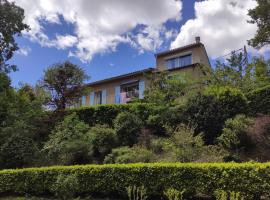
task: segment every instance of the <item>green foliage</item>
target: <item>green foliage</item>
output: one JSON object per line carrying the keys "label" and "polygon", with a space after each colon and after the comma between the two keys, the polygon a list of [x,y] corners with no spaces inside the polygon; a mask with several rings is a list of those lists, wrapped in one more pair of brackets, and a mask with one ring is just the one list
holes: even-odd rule
{"label": "green foliage", "polygon": [[249,93],[248,93],[247,97],[249,101],[249,106],[250,114],[254,115],[258,113],[269,114],[270,112],[270,103],[269,105],[270,99],[270,85],[260,88],[256,88],[258,89],[252,91]]}
{"label": "green foliage", "polygon": [[195,129],[195,134],[203,133],[204,140],[208,144],[213,144],[215,140],[220,134],[226,119],[231,118],[238,114],[245,113],[247,112],[247,100],[245,96],[239,90],[228,87],[209,87],[203,94],[199,94],[191,98],[187,103],[184,109],[183,114],[183,118],[186,123],[192,125]]}
{"label": "green foliage", "polygon": [[129,200],[145,200],[147,199],[146,188],[145,190],[144,186],[139,187],[135,186],[129,186],[128,188],[127,186],[127,191]]}
{"label": "green foliage", "polygon": [[62,200],[68,200],[72,199],[75,195],[79,188],[79,183],[76,174],[66,175],[62,174],[59,174],[55,182],[52,186],[51,190],[54,194],[57,197]]}
{"label": "green foliage", "polygon": [[223,190],[219,190],[215,191],[215,196],[217,200],[244,200],[244,197],[238,192],[233,191],[227,192]]}
{"label": "green foliage", "polygon": [[16,5],[15,4],[14,2],[10,2],[6,0],[0,0],[0,72],[5,72],[16,71],[17,68],[16,65],[11,65],[7,63],[12,57],[14,52],[19,49],[18,45],[15,41],[16,36],[21,36],[21,32],[24,30],[29,30],[29,26],[23,23],[24,17],[24,10]]}
{"label": "green foliage", "polygon": [[224,153],[221,153],[218,148],[214,148],[214,146],[206,146],[201,135],[194,136],[194,129],[181,125],[176,128],[169,138],[162,138],[152,139],[151,143],[150,148],[155,154],[156,160],[159,162],[209,162],[209,160],[217,162],[223,161],[222,160]]}
{"label": "green foliage", "polygon": [[114,129],[108,127],[103,125],[95,125],[97,126],[93,127],[88,131],[87,136],[87,141],[89,142],[90,148],[90,153],[93,157],[97,158],[101,161],[103,161],[104,157],[109,153],[110,153],[113,148],[116,147],[116,146],[118,142],[116,134],[114,130]]}
{"label": "green foliage", "polygon": [[87,159],[88,143],[87,139],[86,134],[89,129],[89,126],[83,122],[79,120],[78,116],[74,113],[65,117],[65,118],[62,122],[57,125],[50,136],[49,140],[45,144],[42,150],[48,153],[49,158],[55,160],[57,163],[68,164],[84,163]]}
{"label": "green foliage", "polygon": [[136,146],[132,147],[121,147],[113,149],[112,152],[105,157],[104,162],[105,164],[116,163],[136,163],[141,162],[145,163],[153,161],[155,159],[155,155],[149,150],[141,146]]}
{"label": "green foliage", "polygon": [[152,111],[153,109],[153,104],[141,103],[132,103],[130,104],[122,104],[102,105],[85,107],[74,109],[70,109],[65,111],[65,114],[70,114],[74,112],[78,115],[80,119],[91,126],[95,126],[97,124],[104,124],[109,126],[113,126],[113,122],[119,113],[127,111],[128,112],[138,115],[142,120],[146,120]]}
{"label": "green foliage", "polygon": [[242,52],[238,54],[234,52],[230,58],[226,59],[226,62],[217,61],[216,66],[212,69],[206,68],[205,73],[207,75],[202,78],[203,83],[207,82],[209,86],[215,86],[222,87],[226,86],[239,89],[245,94],[259,87],[262,87],[270,84],[270,61],[263,58],[254,57],[250,63],[247,63],[247,59]]}
{"label": "green foliage", "polygon": [[8,138],[14,134],[18,134],[23,136],[30,137],[35,140],[38,139],[38,135],[42,134],[47,128],[45,122],[43,125],[44,120],[47,115],[42,106],[43,102],[45,101],[43,96],[39,93],[43,93],[39,89],[31,87],[27,85],[22,86],[19,90],[15,91],[12,87],[9,79],[6,74],[0,72],[0,136],[1,134],[0,144],[4,142]]}
{"label": "green foliage", "polygon": [[124,146],[126,145],[131,146],[136,143],[137,143],[139,135],[141,131],[143,124],[142,120],[135,114],[128,112],[121,112],[116,118],[114,122],[114,127],[120,143]]}
{"label": "green foliage", "polygon": [[244,147],[248,148],[250,144],[247,134],[247,130],[250,125],[251,125],[252,121],[249,117],[248,119],[245,115],[237,115],[235,118],[226,120],[222,133],[218,138],[218,142],[226,149],[233,152],[240,152]]}
{"label": "green foliage", "polygon": [[79,196],[85,194],[93,195],[94,194],[106,195],[119,194],[126,196],[126,187],[136,185],[143,185],[147,190],[147,196],[158,195],[162,196],[165,191],[170,188],[181,191],[185,190],[187,194],[196,195],[196,191],[206,195],[213,195],[216,190],[221,189],[225,191],[237,191],[242,195],[249,196],[249,199],[257,199],[261,196],[268,194],[270,190],[270,182],[269,178],[270,168],[270,163],[246,163],[238,164],[234,163],[210,164],[199,164],[189,163],[185,164],[177,163],[168,164],[162,163],[154,164],[96,165],[90,165],[78,166],[33,168],[17,170],[4,170],[0,171],[0,193],[18,194],[42,195],[47,193],[60,175],[76,175],[79,185],[75,192]]}
{"label": "green foliage", "polygon": [[72,105],[79,101],[80,98],[84,95],[86,91],[84,85],[84,81],[88,79],[88,77],[83,69],[76,65],[66,61],[67,62],[55,64],[46,69],[44,76],[41,82],[41,86],[50,94],[50,99],[48,105],[53,107],[57,109],[58,111],[63,110],[68,106]]}
{"label": "green foliage", "polygon": [[29,167],[27,166],[33,165],[33,161],[37,158],[38,150],[37,146],[36,145],[33,141],[32,139],[18,135],[13,135],[9,138],[8,138],[6,142],[1,146],[0,151],[0,160],[1,168],[16,168]]}
{"label": "green foliage", "polygon": [[185,94],[189,92],[189,88],[192,84],[190,80],[188,79],[187,75],[179,74],[170,74],[170,76],[168,72],[163,72],[159,73],[154,73],[153,75],[149,76],[150,85],[146,88],[145,93],[145,101],[151,103],[159,105],[164,105],[173,104],[175,100],[180,99],[178,98],[183,98]]}
{"label": "green foliage", "polygon": [[270,8],[270,4],[269,0],[256,0],[258,4],[254,9],[249,10],[249,16],[253,19],[249,22],[258,26],[258,29],[256,34],[254,38],[250,40],[249,39],[249,44],[254,47],[259,48],[264,47],[262,46],[269,45],[270,43],[270,24],[269,19],[270,15],[269,12]]}
{"label": "green foliage", "polygon": [[165,194],[165,195],[168,199],[169,200],[183,200],[183,195],[185,191],[181,191],[171,188],[170,188],[166,190],[164,194]]}

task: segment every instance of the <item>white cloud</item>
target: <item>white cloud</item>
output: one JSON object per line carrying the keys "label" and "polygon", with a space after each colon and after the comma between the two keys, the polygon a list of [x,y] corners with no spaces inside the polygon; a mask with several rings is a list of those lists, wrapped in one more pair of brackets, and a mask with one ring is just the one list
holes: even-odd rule
{"label": "white cloud", "polygon": [[53,41],[54,45],[55,46],[60,49],[65,49],[73,46],[78,42],[78,38],[74,36],[70,35],[57,35],[55,41]]}
{"label": "white cloud", "polygon": [[253,37],[257,29],[257,25],[246,23],[249,19],[248,10],[256,6],[256,1],[252,0],[207,0],[195,3],[195,19],[188,20],[181,28],[179,33],[176,39],[171,43],[171,48],[175,48],[181,46],[194,42],[196,36],[201,36],[201,40],[206,46],[208,52],[211,57],[216,57],[230,52],[230,51],[238,49],[242,47],[247,44],[247,40]]}
{"label": "white cloud", "polygon": [[[78,57],[82,60],[86,61],[90,60],[94,54],[114,51],[119,43],[130,43],[131,45],[140,49],[153,50],[160,45],[162,35],[158,33],[163,30],[163,24],[169,20],[180,20],[181,16],[182,2],[173,0],[113,0],[75,0],[14,0],[18,5],[24,8],[26,17],[25,22],[30,25],[31,30],[28,34],[33,41],[39,42],[42,46],[55,47],[62,49],[76,47],[75,51],[69,53],[69,55]],[[44,29],[43,23],[57,24],[61,23],[59,16],[62,16],[65,21],[74,25],[74,35],[59,35],[54,38],[49,38]],[[139,26],[144,26],[135,35],[130,32]]]}
{"label": "white cloud", "polygon": [[17,51],[16,52],[17,54],[23,56],[29,56],[27,55],[31,52],[31,48],[29,47],[22,47]]}

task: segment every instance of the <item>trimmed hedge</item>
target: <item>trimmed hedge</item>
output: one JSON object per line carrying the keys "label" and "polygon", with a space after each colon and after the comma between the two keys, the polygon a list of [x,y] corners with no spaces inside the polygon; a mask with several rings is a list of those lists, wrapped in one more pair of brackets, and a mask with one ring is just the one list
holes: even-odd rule
{"label": "trimmed hedge", "polygon": [[270,85],[254,90],[247,94],[247,97],[249,101],[249,105],[250,113],[254,115],[255,114],[259,113],[268,114],[270,113]]}
{"label": "trimmed hedge", "polygon": [[74,109],[67,110],[65,114],[69,114],[72,112],[76,112],[80,118],[82,120],[87,123],[91,126],[93,126],[96,124],[107,124],[111,126],[112,126],[114,120],[120,112],[127,111],[129,111],[134,113],[138,115],[142,120],[146,120],[150,114],[151,113],[153,112],[153,106],[152,104],[142,103],[131,103],[129,104],[120,104],[102,105],[85,107]]}
{"label": "trimmed hedge", "polygon": [[145,187],[148,195],[162,195],[163,191],[169,188],[172,188],[181,190],[185,189],[187,193],[194,194],[197,192],[208,195],[212,195],[215,190],[220,189],[227,191],[236,191],[248,195],[252,195],[251,200],[256,194],[256,199],[261,195],[268,195],[270,191],[270,163],[244,163],[240,164],[232,163],[199,164],[189,163],[173,163],[169,164],[161,163],[154,164],[98,165],[70,166],[47,167],[10,170],[4,170],[0,171],[0,194],[22,194],[39,195],[50,194],[51,188],[59,175],[76,175],[79,182],[79,186],[77,192],[78,195],[114,195],[119,194],[124,196],[126,193],[126,187],[136,185]]}

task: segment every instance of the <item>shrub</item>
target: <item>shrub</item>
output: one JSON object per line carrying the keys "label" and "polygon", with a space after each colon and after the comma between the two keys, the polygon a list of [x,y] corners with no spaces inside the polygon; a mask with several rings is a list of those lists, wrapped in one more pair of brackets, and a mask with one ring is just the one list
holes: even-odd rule
{"label": "shrub", "polygon": [[254,115],[258,113],[267,114],[269,114],[270,112],[270,103],[269,105],[270,99],[270,85],[251,91],[247,96],[249,103],[249,109],[250,113]]}
{"label": "shrub", "polygon": [[112,148],[116,147],[117,143],[117,138],[116,134],[114,130],[104,125],[95,125],[97,126],[91,128],[87,134],[87,141],[89,142],[90,148],[90,154],[94,157],[99,159],[99,161],[103,161],[103,160],[105,156],[106,155],[111,152]]}
{"label": "shrub", "polygon": [[242,114],[246,113],[247,109],[247,102],[246,98],[239,90],[228,87],[209,87],[203,94],[199,94],[193,97],[188,101],[186,106],[183,112],[183,117],[182,117],[187,124],[191,124],[195,129],[196,134],[203,133],[204,135],[204,139],[207,144],[213,144],[215,140],[221,133],[224,124],[227,118],[231,118],[238,114]]}
{"label": "shrub", "polygon": [[168,188],[165,192],[165,196],[169,199],[167,200],[182,200],[183,198],[184,191],[181,191],[171,188],[169,190]]}
{"label": "shrub", "polygon": [[133,103],[129,104],[122,104],[102,105],[85,107],[74,109],[67,110],[65,114],[67,115],[70,114],[74,112],[79,116],[79,118],[90,126],[94,126],[97,124],[105,124],[111,126],[113,125],[113,122],[118,115],[119,113],[127,111],[135,114],[139,116],[142,120],[147,119],[148,115],[152,112],[152,104],[140,103]]}
{"label": "shrub", "polygon": [[54,194],[57,197],[63,200],[67,200],[72,199],[75,195],[79,188],[79,183],[76,174],[67,175],[61,174],[59,174],[55,182],[52,186],[51,190]]}
{"label": "shrub", "polygon": [[245,115],[237,115],[235,118],[226,120],[221,136],[219,136],[217,140],[222,146],[233,154],[235,153],[238,154],[242,151],[244,151],[246,147],[247,148],[251,147],[251,142],[247,135],[248,127],[251,125],[252,121],[249,117],[248,119]]}
{"label": "shrub", "polygon": [[129,200],[145,200],[147,199],[146,188],[145,190],[144,186],[139,187],[135,186],[129,186],[127,189],[128,196]]}
{"label": "shrub", "polygon": [[114,122],[114,126],[117,135],[121,144],[121,145],[126,146],[124,145],[131,146],[136,143],[137,143],[139,135],[143,126],[143,123],[141,119],[136,115],[132,113],[128,112],[121,112],[117,117]]}
{"label": "shrub", "polygon": [[150,151],[142,147],[138,146],[135,146],[131,148],[129,147],[120,147],[112,150],[112,153],[109,154],[105,157],[104,162],[105,164],[114,163],[133,163],[142,162],[146,163],[154,160],[154,154]]}
{"label": "shrub", "polygon": [[[134,185],[139,186],[143,185],[148,192],[148,196],[155,195],[163,195],[164,191],[169,188],[173,188],[180,191],[185,190],[188,195],[190,191],[196,191],[206,195],[213,195],[216,190],[220,189],[226,191],[236,191],[244,195],[257,196],[250,199],[260,199],[258,197],[269,194],[270,188],[270,181],[269,177],[270,171],[270,163],[246,163],[238,164],[234,163],[216,164],[193,164],[195,163],[184,164],[179,163],[167,164],[157,163],[155,164],[95,165],[78,166],[33,168],[13,170],[4,170],[0,171],[0,194],[8,193],[11,194],[20,194],[41,195],[47,194],[51,187],[56,181],[59,175],[72,175],[76,174],[78,181],[78,188],[74,192],[78,195],[86,194],[90,195],[94,194],[107,195],[120,194],[126,197],[126,188]],[[193,192],[194,196],[197,193]]]}
{"label": "shrub", "polygon": [[30,138],[18,135],[14,135],[7,139],[7,140],[2,146],[0,149],[1,168],[19,168],[26,167],[33,163],[38,153],[38,149],[36,145],[32,139]]}
{"label": "shrub", "polygon": [[188,127],[184,125],[181,125],[176,128],[169,138],[158,138],[151,141],[150,149],[156,154],[156,160],[160,162],[214,162],[212,161],[218,162],[223,161],[224,152],[220,152],[220,150],[215,146],[208,145],[208,146],[204,145],[204,142],[201,135],[194,136],[194,129]]}
{"label": "shrub", "polygon": [[88,148],[88,144],[86,140],[86,134],[89,129],[89,126],[83,122],[79,120],[78,116],[74,112],[73,114],[66,116],[62,122],[57,125],[50,136],[50,139],[44,144],[43,151],[47,152],[50,159],[51,159],[55,162],[63,164],[80,164],[86,162],[88,156],[87,154]]}

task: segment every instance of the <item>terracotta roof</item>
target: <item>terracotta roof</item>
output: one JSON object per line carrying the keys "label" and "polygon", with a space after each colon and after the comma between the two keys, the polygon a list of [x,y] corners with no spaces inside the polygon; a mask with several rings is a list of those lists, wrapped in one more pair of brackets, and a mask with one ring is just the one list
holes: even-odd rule
{"label": "terracotta roof", "polygon": [[165,55],[177,52],[178,51],[180,51],[195,47],[200,46],[205,46],[201,43],[195,43],[191,44],[177,48],[166,51],[165,51],[158,53],[155,54],[156,57]]}
{"label": "terracotta roof", "polygon": [[125,74],[109,78],[101,80],[86,84],[87,86],[91,86],[103,83],[112,81],[122,78],[126,78],[132,76],[141,74],[154,71],[156,69],[154,68],[148,68],[146,69],[140,70]]}

